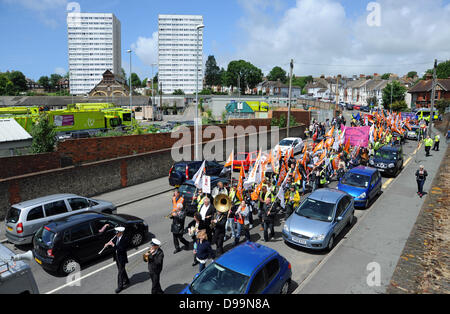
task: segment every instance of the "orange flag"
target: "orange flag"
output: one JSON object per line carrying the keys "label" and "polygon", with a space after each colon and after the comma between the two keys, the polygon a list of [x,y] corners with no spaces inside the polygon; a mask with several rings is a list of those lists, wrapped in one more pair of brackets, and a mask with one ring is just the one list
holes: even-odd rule
{"label": "orange flag", "polygon": [[228,167],[233,165],[234,153],[234,149],[233,149],[224,166],[224,167]]}
{"label": "orange flag", "polygon": [[334,142],[334,138],[332,137],[331,137],[327,139],[325,143],[325,147],[327,148],[331,148]]}
{"label": "orange flag", "polygon": [[325,137],[331,137],[333,136],[335,127],[334,126],[329,130],[331,131],[328,131],[325,135]]}
{"label": "orange flag", "polygon": [[350,143],[350,139],[348,139],[345,144],[344,151],[347,151],[345,152],[349,153]]}
{"label": "orange flag", "polygon": [[261,181],[256,188],[252,193],[251,195],[251,199],[254,201],[258,199],[259,195],[260,192],[263,184],[263,182]]}
{"label": "orange flag", "polygon": [[301,180],[302,178],[302,177],[299,170],[299,162],[297,162],[296,167],[294,173],[293,183],[294,182],[298,181],[296,180]]}
{"label": "orange flag", "polygon": [[317,145],[316,146],[313,151],[315,153],[317,150],[322,149],[323,149],[324,145],[324,140],[323,140]]}
{"label": "orange flag", "polygon": [[243,199],[243,183],[245,176],[244,167],[242,167],[241,166],[239,179],[237,187],[236,195],[241,202]]}

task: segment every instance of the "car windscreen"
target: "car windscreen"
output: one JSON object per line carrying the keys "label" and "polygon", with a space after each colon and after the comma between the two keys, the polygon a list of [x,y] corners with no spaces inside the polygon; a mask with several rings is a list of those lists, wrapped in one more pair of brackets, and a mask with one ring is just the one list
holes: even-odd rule
{"label": "car windscreen", "polygon": [[21,210],[17,208],[13,207],[11,207],[8,212],[6,218],[6,223],[16,223],[19,221]]}
{"label": "car windscreen", "polygon": [[281,141],[280,141],[279,145],[282,146],[291,146],[293,142],[292,140],[283,140]]}
{"label": "car windscreen", "polygon": [[179,191],[181,195],[187,195],[192,197],[195,192],[196,187],[188,184],[184,184],[179,187]]}
{"label": "car windscreen", "polygon": [[244,294],[249,280],[249,277],[239,273],[213,262],[206,268],[202,271],[189,287],[189,290],[194,294]]}
{"label": "car windscreen", "polygon": [[56,235],[57,234],[49,229],[50,228],[45,227],[41,227],[37,232],[35,235],[35,239],[40,243],[44,244],[46,247],[50,247],[53,246],[53,239],[54,239]]}
{"label": "car windscreen", "polygon": [[376,151],[375,156],[376,157],[389,160],[397,160],[398,158],[398,151],[384,150],[381,149]]}
{"label": "car windscreen", "polygon": [[186,169],[186,165],[182,164],[178,164],[174,165],[174,171],[177,172],[185,173]]}
{"label": "car windscreen", "polygon": [[353,173],[347,172],[342,179],[341,183],[347,185],[364,188],[366,188],[369,186],[370,178],[369,176]]}
{"label": "car windscreen", "polygon": [[303,216],[307,218],[317,220],[329,222],[332,220],[333,212],[335,205],[334,203],[329,203],[318,200],[313,200],[315,199],[308,198],[296,209],[295,213],[300,216]]}

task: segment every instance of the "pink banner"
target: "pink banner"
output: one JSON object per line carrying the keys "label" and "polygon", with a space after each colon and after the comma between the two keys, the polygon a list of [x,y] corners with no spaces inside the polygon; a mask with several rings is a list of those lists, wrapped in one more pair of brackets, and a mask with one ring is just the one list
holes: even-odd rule
{"label": "pink banner", "polygon": [[353,146],[368,147],[369,137],[370,128],[369,126],[357,127],[346,127],[342,125],[341,126],[341,130],[344,131],[345,129],[345,139],[344,143],[346,143],[349,138],[350,142],[350,145]]}

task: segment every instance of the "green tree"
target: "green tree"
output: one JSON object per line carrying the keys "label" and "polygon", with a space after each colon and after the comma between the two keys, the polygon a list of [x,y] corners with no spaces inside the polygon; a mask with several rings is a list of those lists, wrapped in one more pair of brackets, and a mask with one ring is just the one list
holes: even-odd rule
{"label": "green tree", "polygon": [[136,73],[132,73],[131,76],[131,83],[133,88],[139,87],[143,84],[142,83],[139,77]]}
{"label": "green tree", "polygon": [[58,87],[58,83],[62,77],[61,75],[57,74],[51,74],[50,78],[49,79],[50,89],[56,90]]}
{"label": "green tree", "polygon": [[205,80],[206,86],[216,86],[221,84],[220,68],[217,64],[215,57],[213,55],[209,55],[205,65]]}
{"label": "green tree", "polygon": [[400,101],[395,101],[392,105],[392,111],[396,112],[400,112],[405,111],[408,107],[405,101],[406,100],[398,100]]}
{"label": "green tree", "polygon": [[48,77],[49,76],[41,76],[38,81],[38,84],[42,86],[43,87],[45,91],[49,91],[50,89],[50,81]]}
{"label": "green tree", "polygon": [[404,100],[407,89],[404,85],[397,81],[393,81],[393,82],[387,84],[385,88],[382,91],[382,97],[383,105],[385,109],[389,109],[391,102],[391,88],[392,90],[392,100],[393,104],[395,102]]}
{"label": "green tree", "polygon": [[417,77],[417,72],[415,71],[412,71],[408,72],[407,76],[408,78],[412,78],[412,79],[416,77]]}
{"label": "green tree", "polygon": [[253,88],[262,81],[263,75],[262,71],[249,62],[242,60],[232,61],[228,64],[228,66],[226,73],[225,85],[234,87],[238,87],[238,77],[240,78],[239,81],[242,95],[243,93],[244,95],[246,87]]}
{"label": "green tree", "polygon": [[[436,68],[436,77],[439,79],[446,79],[450,77],[450,60],[447,60],[447,61],[439,63]],[[422,79],[426,79],[426,77],[428,74],[432,75],[433,73],[433,69],[428,69],[425,73]]]}
{"label": "green tree", "polygon": [[175,91],[174,89],[173,95],[185,95],[184,91],[180,89],[176,89]]}
{"label": "green tree", "polygon": [[293,76],[292,81],[292,86],[297,86],[301,88],[303,92],[304,87],[309,83],[313,81],[313,77],[310,75],[308,76]]}
{"label": "green tree", "polygon": [[147,88],[147,84],[148,78],[146,78],[142,80],[141,87],[145,88],[146,86]]}
{"label": "green tree", "polygon": [[435,106],[436,104],[436,109],[438,110],[440,114],[444,114],[446,110],[446,109],[450,107],[450,99],[441,99],[437,101],[436,100]]}
{"label": "green tree", "polygon": [[381,78],[381,79],[386,80],[388,80],[390,77],[391,73],[386,73],[382,75]]}
{"label": "green tree", "polygon": [[272,69],[267,77],[268,80],[271,81],[277,81],[279,78],[282,83],[286,83],[287,79],[286,71],[281,68],[282,67],[277,66]]}
{"label": "green tree", "polygon": [[38,122],[34,124],[32,128],[31,133],[33,139],[31,148],[33,153],[37,154],[38,153],[43,153],[50,152],[54,151],[56,140],[56,133],[55,126],[50,123],[50,119],[46,113],[40,115]]}
{"label": "green tree", "polygon": [[21,92],[25,92],[27,89],[27,83],[26,78],[22,72],[18,71],[14,71],[9,74],[9,78],[13,85],[16,93],[17,94]]}

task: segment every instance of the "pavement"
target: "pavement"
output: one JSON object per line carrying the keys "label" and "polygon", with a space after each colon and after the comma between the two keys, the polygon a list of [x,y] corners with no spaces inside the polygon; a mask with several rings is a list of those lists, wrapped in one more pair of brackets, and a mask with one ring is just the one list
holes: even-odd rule
{"label": "pavement", "polygon": [[405,166],[400,175],[396,178],[386,181],[383,185],[383,194],[376,201],[378,205],[374,208],[370,208],[364,216],[356,222],[355,226],[337,246],[299,286],[294,293],[303,294],[348,294],[369,294],[386,293],[391,281],[391,279],[406,242],[415,223],[419,213],[427,198],[421,198],[416,194],[417,190],[415,179],[415,172],[420,164],[424,165],[429,174],[429,180],[425,182],[424,191],[431,191],[432,179],[438,174],[441,161],[445,156],[447,144],[443,142],[440,152],[432,152],[432,157],[426,157],[422,146],[417,150],[416,154],[405,160]]}

